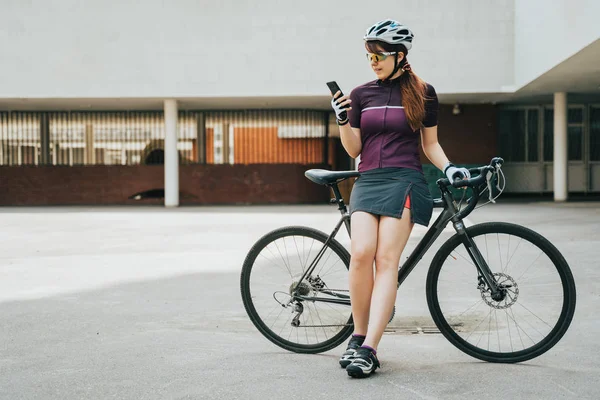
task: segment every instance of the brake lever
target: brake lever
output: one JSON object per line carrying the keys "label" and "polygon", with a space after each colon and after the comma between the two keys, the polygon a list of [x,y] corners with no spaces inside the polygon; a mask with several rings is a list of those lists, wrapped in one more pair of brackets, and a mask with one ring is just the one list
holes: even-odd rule
{"label": "brake lever", "polygon": [[491,180],[494,174],[492,171],[488,171],[486,174],[487,187],[488,191],[488,195],[489,201],[495,204],[496,203],[493,197]]}
{"label": "brake lever", "polygon": [[[500,186],[500,179],[498,178],[496,182],[496,187],[499,192],[502,192],[503,189]],[[501,165],[499,164],[497,164],[495,173],[496,173],[498,177],[501,169]]]}

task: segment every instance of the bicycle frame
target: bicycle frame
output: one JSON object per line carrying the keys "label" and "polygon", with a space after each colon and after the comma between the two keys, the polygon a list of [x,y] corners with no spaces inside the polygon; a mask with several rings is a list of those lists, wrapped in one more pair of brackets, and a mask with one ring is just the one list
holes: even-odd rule
{"label": "bicycle frame", "polygon": [[[442,197],[433,200],[433,207],[444,209],[403,264],[398,269],[398,289],[444,230],[451,220],[456,232],[461,236],[462,242],[478,270],[481,277],[490,289],[492,297],[497,296],[500,292],[498,285],[489,267],[473,241],[466,233],[465,227],[459,214],[458,206],[448,188],[440,186]],[[338,209],[342,216],[339,221],[310,266],[306,270],[298,282],[301,282],[312,274],[317,264],[325,252],[329,243],[337,234],[344,223],[350,237],[351,232],[350,225],[350,217],[336,182],[331,185],[335,198],[330,201],[338,204]],[[313,296],[305,296],[294,294],[294,298],[306,301],[315,301],[350,305],[350,296],[324,290],[320,292],[337,298],[329,298]]]}

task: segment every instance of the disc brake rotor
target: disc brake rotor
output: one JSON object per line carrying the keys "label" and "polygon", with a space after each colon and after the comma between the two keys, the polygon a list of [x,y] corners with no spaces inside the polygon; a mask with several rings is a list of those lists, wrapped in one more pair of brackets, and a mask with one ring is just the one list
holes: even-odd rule
{"label": "disc brake rotor", "polygon": [[497,309],[505,309],[510,307],[516,303],[519,293],[518,285],[512,277],[503,273],[494,273],[493,275],[498,283],[499,289],[504,293],[503,299],[499,301],[493,299],[490,290],[485,285],[480,283],[479,288],[483,300],[491,307]]}

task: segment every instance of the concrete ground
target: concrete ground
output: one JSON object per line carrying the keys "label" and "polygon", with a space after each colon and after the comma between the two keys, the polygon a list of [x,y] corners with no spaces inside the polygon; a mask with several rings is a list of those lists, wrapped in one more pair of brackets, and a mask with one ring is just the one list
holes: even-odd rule
{"label": "concrete ground", "polygon": [[[411,334],[409,329],[433,325],[425,301],[424,280],[430,260],[442,241],[453,233],[446,231],[399,290],[396,316],[378,349],[383,368],[367,380],[352,380],[336,363],[343,346],[319,355],[300,355],[275,347],[254,328],[243,307],[239,287],[240,268],[247,251],[261,235],[279,226],[301,224],[330,232],[339,216],[334,206],[185,207],[171,210],[156,207],[122,208],[1,208],[0,215],[0,399],[303,399],[312,398],[445,399],[515,398],[519,399],[600,398],[600,323],[597,315],[599,295],[600,202],[555,203],[549,202],[517,202],[513,200],[475,210],[466,225],[495,220],[518,222],[537,231],[553,242],[569,262],[577,283],[578,305],[571,328],[560,342],[547,353],[531,361],[515,365],[483,363],[460,352],[439,334]],[[403,259],[426,230],[416,226]],[[348,237],[343,231],[339,239],[347,247]]]}

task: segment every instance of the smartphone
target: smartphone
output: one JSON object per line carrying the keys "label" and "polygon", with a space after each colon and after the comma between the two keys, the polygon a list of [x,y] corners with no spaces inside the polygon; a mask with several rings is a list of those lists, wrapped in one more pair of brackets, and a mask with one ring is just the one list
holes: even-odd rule
{"label": "smartphone", "polygon": [[[330,90],[332,95],[335,95],[339,90],[341,93],[341,90],[339,86],[336,81],[330,81],[332,82],[327,82],[327,86],[328,86]],[[343,96],[343,92],[342,91],[341,96]]]}
{"label": "smartphone", "polygon": [[[332,82],[327,82],[327,86],[328,86],[333,96],[339,91],[341,92],[340,97],[344,95],[336,81],[330,81]],[[345,120],[347,116],[347,112],[345,111],[341,113],[339,117],[343,120]]]}

